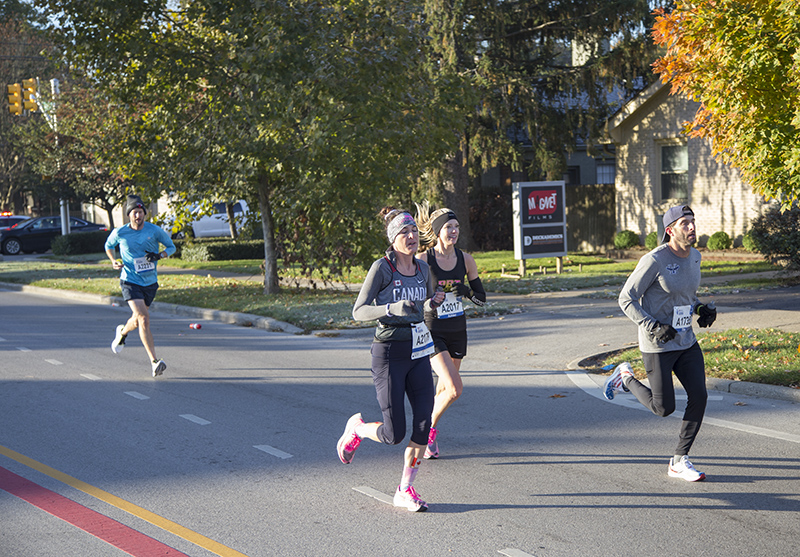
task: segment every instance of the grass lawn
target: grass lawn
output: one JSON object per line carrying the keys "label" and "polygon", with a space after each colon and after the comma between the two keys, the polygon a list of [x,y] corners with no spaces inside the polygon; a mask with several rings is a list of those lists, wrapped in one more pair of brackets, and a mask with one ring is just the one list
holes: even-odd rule
{"label": "grass lawn", "polygon": [[[786,386],[800,389],[800,366],[798,355],[800,351],[800,334],[787,332],[775,329],[753,329],[743,328],[717,332],[707,332],[696,334],[704,353],[706,368],[706,374],[710,377]],[[620,352],[594,364],[599,367],[606,365],[617,365],[625,361],[630,362],[638,379],[646,378],[641,353],[637,347]]]}

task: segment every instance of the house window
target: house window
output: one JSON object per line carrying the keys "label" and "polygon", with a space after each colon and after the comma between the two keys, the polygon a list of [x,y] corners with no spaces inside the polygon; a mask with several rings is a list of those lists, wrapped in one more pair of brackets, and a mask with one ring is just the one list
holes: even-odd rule
{"label": "house window", "polygon": [[661,148],[661,195],[662,199],[688,199],[688,153],[686,145],[663,145]]}
{"label": "house window", "polygon": [[596,184],[615,184],[615,163],[597,163],[596,168]]}
{"label": "house window", "polygon": [[563,175],[563,179],[566,185],[580,185],[580,166],[569,166],[566,171]]}

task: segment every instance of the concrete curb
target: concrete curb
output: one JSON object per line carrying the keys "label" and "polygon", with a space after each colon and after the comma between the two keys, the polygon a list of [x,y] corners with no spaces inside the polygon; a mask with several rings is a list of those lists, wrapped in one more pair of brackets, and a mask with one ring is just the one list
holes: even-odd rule
{"label": "concrete curb", "polygon": [[[270,331],[294,334],[304,334],[306,331],[289,323],[258,315],[193,307],[161,302],[153,302],[151,309],[155,311],[230,324],[249,327],[253,327]],[[111,305],[115,303],[125,305],[124,301],[121,297],[109,296],[65,290],[61,290],[18,284],[0,282],[0,288],[45,296],[76,300],[88,303],[94,303],[104,305]]]}
{"label": "concrete curb", "polygon": [[[754,383],[750,382],[707,377],[706,380],[706,385],[708,389],[737,394],[753,396],[800,403],[800,389],[775,385]],[[567,365],[568,370],[586,370],[579,363],[590,358],[598,358],[616,352],[620,349],[616,349],[599,353],[574,360]],[[628,346],[621,349],[628,349],[632,347]]]}

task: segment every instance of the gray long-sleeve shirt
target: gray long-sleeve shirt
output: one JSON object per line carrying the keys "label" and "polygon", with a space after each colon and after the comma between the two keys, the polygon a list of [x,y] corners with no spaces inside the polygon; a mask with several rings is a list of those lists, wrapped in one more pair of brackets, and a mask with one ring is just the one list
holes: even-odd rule
{"label": "gray long-sleeve shirt", "polygon": [[[670,250],[667,244],[663,244],[642,257],[633,272],[628,278],[619,296],[619,304],[625,314],[638,325],[638,338],[640,351],[654,353],[688,349],[697,341],[692,326],[692,317],[698,302],[696,294],[700,283],[701,273],[701,254],[692,247],[688,257],[683,258],[676,255]],[[676,338],[666,343],[659,343],[651,334],[658,324],[671,325],[677,330]]]}
{"label": "gray long-sleeve shirt", "polygon": [[[391,264],[384,258],[378,259],[373,263],[363,284],[353,308],[353,319],[360,321],[378,320],[379,324],[375,334],[376,340],[384,341],[391,340],[409,340],[411,336],[410,324],[423,322],[425,308],[435,291],[430,279],[429,267],[426,262],[416,259],[416,273],[412,276],[403,275],[396,270],[396,261],[394,252],[390,250],[387,254]],[[386,304],[407,300],[414,302],[412,315],[386,315]]]}

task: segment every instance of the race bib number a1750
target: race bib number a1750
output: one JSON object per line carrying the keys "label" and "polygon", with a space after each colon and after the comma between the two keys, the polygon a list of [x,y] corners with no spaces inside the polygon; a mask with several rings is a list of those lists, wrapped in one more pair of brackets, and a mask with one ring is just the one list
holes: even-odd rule
{"label": "race bib number a1750", "polygon": [[685,306],[674,306],[673,313],[673,321],[672,325],[674,329],[678,331],[685,330],[691,327],[692,321],[692,308],[690,304]]}

